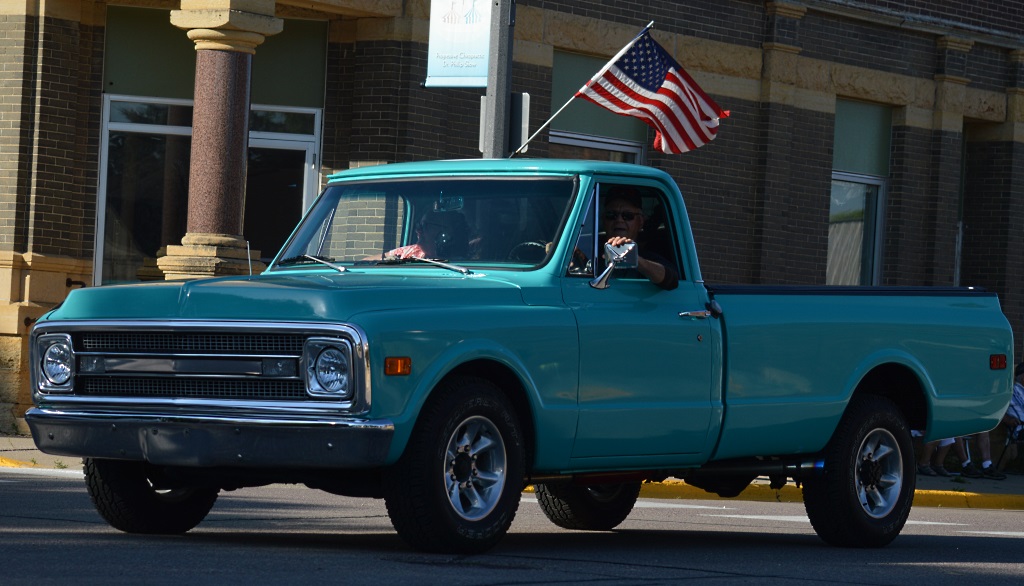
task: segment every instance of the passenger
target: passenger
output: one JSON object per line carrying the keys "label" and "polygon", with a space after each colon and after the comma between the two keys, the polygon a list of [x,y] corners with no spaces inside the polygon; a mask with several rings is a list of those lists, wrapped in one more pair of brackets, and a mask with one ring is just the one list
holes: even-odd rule
{"label": "passenger", "polygon": [[[641,197],[635,190],[628,188],[613,189],[605,199],[602,208],[603,227],[608,237],[607,243],[616,246],[636,242],[644,223],[642,203]],[[638,273],[663,289],[672,290],[678,286],[678,276],[671,263],[652,251],[638,249]]]}
{"label": "passenger", "polygon": [[419,258],[448,259],[466,256],[468,247],[468,226],[464,217],[461,213],[453,211],[432,211],[423,215],[415,227],[416,243],[396,248],[384,253],[383,258],[396,258],[401,259],[413,257]]}

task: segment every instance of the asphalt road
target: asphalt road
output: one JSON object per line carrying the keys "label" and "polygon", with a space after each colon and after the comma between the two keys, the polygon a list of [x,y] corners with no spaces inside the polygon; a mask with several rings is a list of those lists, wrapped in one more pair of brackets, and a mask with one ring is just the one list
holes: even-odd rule
{"label": "asphalt road", "polygon": [[0,469],[0,557],[5,563],[0,584],[132,583],[162,584],[321,583],[344,584],[677,584],[684,581],[772,584],[905,584],[1019,583],[1024,577],[1024,512],[916,507],[902,535],[889,547],[876,550],[839,549],[824,545],[814,534],[799,503],[642,499],[624,524],[614,532],[590,533],[561,530],[546,520],[530,494],[526,494],[510,534],[490,553],[477,556],[430,555],[409,550],[393,532],[381,501],[340,497],[296,486],[274,486],[223,493],[207,520],[185,536],[163,537],[128,535],[109,528],[94,511],[80,476],[73,471]]}

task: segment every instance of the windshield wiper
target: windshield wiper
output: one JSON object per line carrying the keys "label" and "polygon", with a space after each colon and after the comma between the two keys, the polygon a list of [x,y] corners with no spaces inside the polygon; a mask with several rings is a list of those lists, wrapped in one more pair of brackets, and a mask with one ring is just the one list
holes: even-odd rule
{"label": "windshield wiper", "polygon": [[339,272],[346,272],[347,268],[333,263],[329,260],[323,257],[314,256],[305,254],[297,256],[291,257],[282,260],[276,263],[276,266],[280,266],[290,264],[297,264],[309,261],[311,261],[325,265]]}
{"label": "windshield wiper", "polygon": [[376,264],[407,264],[413,262],[421,262],[437,266],[466,275],[473,274],[472,271],[467,268],[434,259],[417,257],[408,257],[404,258],[392,257],[385,257]]}

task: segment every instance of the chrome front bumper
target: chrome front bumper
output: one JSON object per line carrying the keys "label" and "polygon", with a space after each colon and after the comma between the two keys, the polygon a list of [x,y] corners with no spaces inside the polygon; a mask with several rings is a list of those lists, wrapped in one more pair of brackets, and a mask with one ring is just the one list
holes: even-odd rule
{"label": "chrome front bumper", "polygon": [[104,411],[81,411],[31,408],[25,416],[37,447],[45,453],[65,456],[144,461],[163,466],[264,468],[364,468],[384,465],[394,432],[391,421],[350,418],[292,418],[270,417],[235,418],[209,415],[174,415]]}

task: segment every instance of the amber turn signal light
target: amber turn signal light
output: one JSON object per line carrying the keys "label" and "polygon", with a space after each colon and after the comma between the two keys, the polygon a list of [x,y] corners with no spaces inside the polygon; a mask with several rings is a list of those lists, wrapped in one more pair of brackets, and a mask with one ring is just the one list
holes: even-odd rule
{"label": "amber turn signal light", "polygon": [[1008,364],[1007,360],[1007,356],[1004,354],[994,354],[989,356],[990,364],[990,369],[995,370],[999,370],[1006,369]]}
{"label": "amber turn signal light", "polygon": [[411,357],[387,357],[385,360],[385,375],[392,376],[405,376],[411,373]]}

